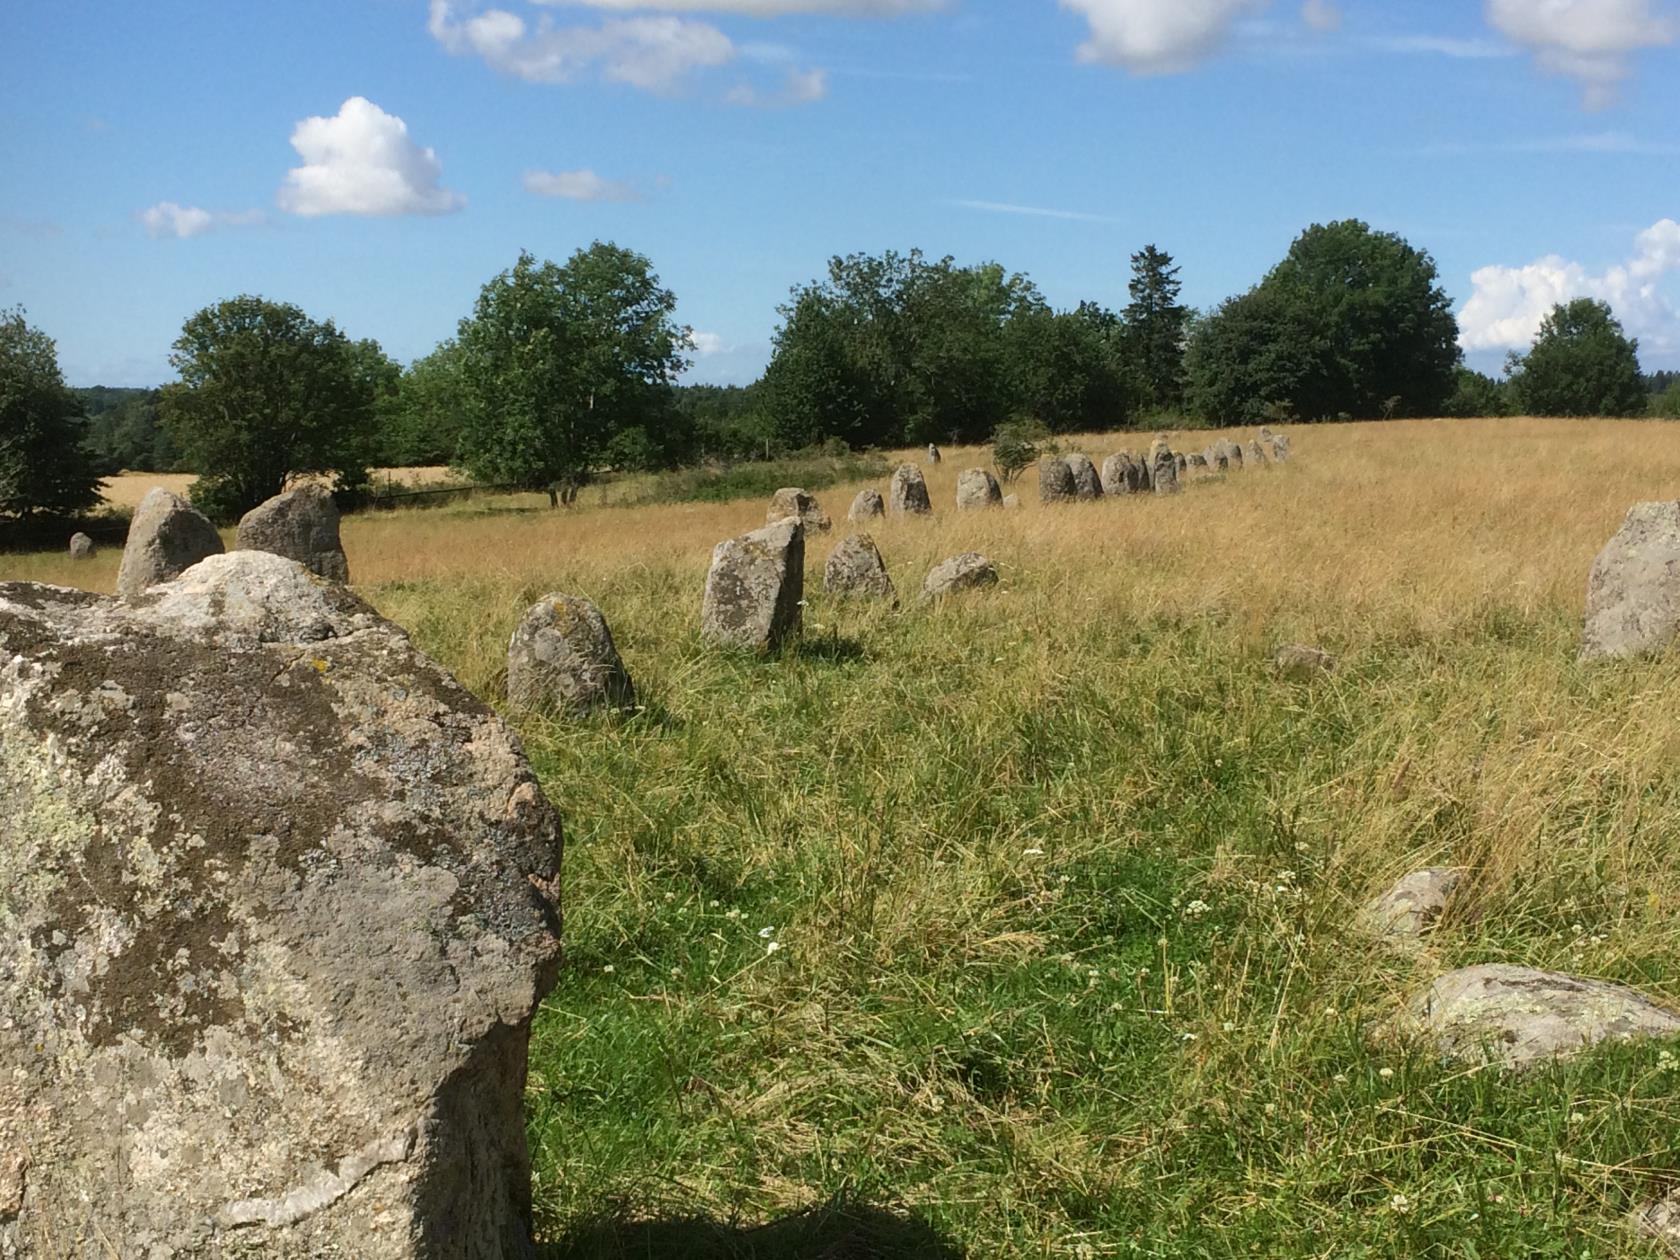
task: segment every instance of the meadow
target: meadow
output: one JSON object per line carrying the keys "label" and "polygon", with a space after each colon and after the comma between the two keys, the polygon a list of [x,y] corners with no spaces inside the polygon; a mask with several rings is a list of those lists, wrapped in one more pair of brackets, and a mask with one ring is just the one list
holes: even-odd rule
{"label": "meadow", "polygon": [[[589,494],[571,511],[517,498],[346,519],[343,537],[358,590],[480,695],[502,705],[507,636],[526,606],[553,589],[593,598],[605,611],[644,704],[636,714],[561,721],[510,715],[550,795],[566,815],[566,970],[533,1027],[528,1104],[536,1209],[547,1260],[722,1258],[1649,1256],[1625,1216],[1680,1180],[1680,1046],[1611,1046],[1524,1076],[1453,1065],[1378,1030],[1408,996],[1445,968],[1499,960],[1631,982],[1674,1004],[1680,991],[1680,657],[1587,667],[1576,661],[1588,566],[1635,500],[1673,498],[1680,483],[1680,427],[1665,423],[1518,419],[1295,428],[1291,463],[1193,483],[1183,495],[1041,508],[1029,468],[1019,511],[958,515],[954,479],[988,452],[954,449],[927,473],[937,515],[873,527],[902,598],[898,610],[828,600],[819,574],[858,483],[821,492],[836,532],[809,540],[804,641],[769,659],[718,652],[698,639],[700,592],[712,544],[763,523],[763,499],[625,508]],[[1409,870],[1446,863],[1472,871],[1450,918],[1416,951],[1378,949],[1352,927],[1356,907]],[[972,548],[998,563],[1001,587],[929,608],[914,598],[933,563]],[[0,555],[2,575],[110,590],[118,556],[76,564],[59,555]],[[1317,643],[1341,660],[1331,677],[1289,683],[1267,668],[1277,645]],[[1148,435],[1063,439],[1097,458]]]}

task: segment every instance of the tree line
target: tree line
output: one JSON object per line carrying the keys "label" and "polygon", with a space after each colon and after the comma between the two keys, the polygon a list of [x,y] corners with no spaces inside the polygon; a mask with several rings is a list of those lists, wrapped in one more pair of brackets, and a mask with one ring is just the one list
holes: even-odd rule
{"label": "tree line", "polygon": [[680,386],[694,341],[675,316],[677,301],[642,254],[599,241],[559,264],[525,253],[485,285],[453,336],[405,369],[371,339],[357,340],[292,305],[245,294],[189,315],[169,357],[180,379],[155,391],[67,390],[50,339],[16,311],[0,312],[0,514],[71,513],[94,504],[100,478],[120,468],[196,471],[194,500],[217,519],[232,519],[304,475],[328,475],[347,499],[367,491],[369,467],[447,463],[483,483],[544,492],[559,505],[599,473],[776,455],[823,444],[860,448],[991,439],[1000,432],[1069,432],[1147,426],[1517,414],[1680,416],[1680,382],[1673,373],[1640,374],[1636,347],[1605,304],[1584,298],[1556,307],[1525,354],[1512,354],[1499,380],[1464,366],[1455,319],[1432,258],[1399,236],[1350,219],[1308,228],[1255,286],[1200,315],[1182,303],[1179,265],[1153,244],[1132,255],[1127,304],[1117,312],[1090,300],[1058,311],[1027,277],[994,263],[963,265],[917,251],[838,257],[781,305],[769,364],[748,387]]}

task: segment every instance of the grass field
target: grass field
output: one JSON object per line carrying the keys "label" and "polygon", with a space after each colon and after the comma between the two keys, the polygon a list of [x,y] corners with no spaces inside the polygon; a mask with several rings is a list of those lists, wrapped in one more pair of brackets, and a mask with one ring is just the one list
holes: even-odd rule
{"label": "grass field", "polygon": [[[1027,474],[1019,513],[956,514],[954,478],[985,453],[956,450],[928,474],[938,515],[873,529],[905,601],[902,610],[837,605],[820,588],[830,537],[810,543],[805,641],[774,660],[709,651],[696,635],[701,584],[712,544],[763,522],[763,501],[550,512],[503,501],[347,520],[344,539],[359,590],[479,693],[501,704],[506,639],[524,607],[551,589],[589,596],[605,610],[646,707],[628,718],[516,722],[549,793],[566,814],[567,970],[534,1026],[528,1103],[537,1210],[549,1260],[700,1257],[1596,1257],[1653,1255],[1624,1225],[1627,1210],[1680,1180],[1680,1064],[1662,1045],[1610,1047],[1523,1078],[1456,1067],[1370,1031],[1441,968],[1504,960],[1633,982],[1672,1003],[1680,992],[1680,658],[1588,668],[1575,662],[1588,565],[1632,502],[1680,493],[1680,426],[1656,423],[1508,420],[1301,427],[1290,465],[1194,484],[1182,495],[1043,509]],[[1408,870],[1445,862],[1473,870],[1456,914],[1414,955],[1376,951],[1349,926],[1356,905]],[[929,609],[912,599],[930,565],[969,548],[998,562],[1002,588]],[[58,556],[0,556],[5,575],[110,589],[117,556],[77,566]],[[1313,685],[1280,681],[1266,667],[1277,644],[1319,643],[1342,658],[1338,673]],[[1097,458],[1144,435],[1064,442]],[[854,485],[820,495],[840,531]]]}

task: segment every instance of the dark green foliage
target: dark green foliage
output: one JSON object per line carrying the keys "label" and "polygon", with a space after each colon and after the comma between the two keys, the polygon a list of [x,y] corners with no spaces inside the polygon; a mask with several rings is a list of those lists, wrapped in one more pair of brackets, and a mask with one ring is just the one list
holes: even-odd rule
{"label": "dark green foliage", "polygon": [[1357,219],[1310,227],[1293,244],[1287,256],[1250,293],[1227,301],[1196,330],[1188,357],[1192,406],[1210,422],[1253,422],[1262,418],[1268,404],[1285,404],[1304,421],[1346,415],[1356,418],[1440,415],[1454,389],[1454,371],[1460,360],[1456,322],[1431,257],[1394,234],[1377,232]]}
{"label": "dark green foliage", "polygon": [[402,374],[394,393],[380,410],[382,456],[378,462],[388,466],[424,466],[450,463],[456,458],[463,419],[466,409],[466,391],[459,343],[451,339],[440,344],[432,353],[415,361]]}
{"label": "dark green foliage", "polygon": [[1120,428],[1127,420],[1128,402],[1120,325],[1110,311],[1086,302],[1072,312],[1054,312],[1043,306],[1021,310],[1009,321],[1006,330],[1014,411],[1041,423],[1051,432]]}
{"label": "dark green foliage", "polygon": [[1660,395],[1665,393],[1675,386],[1680,386],[1680,371],[1660,370],[1646,375],[1644,379],[1647,390],[1654,395]]}
{"label": "dark green foliage", "polygon": [[1680,381],[1675,381],[1661,393],[1653,395],[1649,402],[1649,414],[1654,417],[1669,419],[1680,419]]}
{"label": "dark green foliage", "polygon": [[156,389],[129,389],[98,386],[74,391],[83,402],[88,420],[88,446],[96,455],[104,471],[111,474],[123,471],[156,472],[174,472],[186,470],[181,455],[158,417],[160,391]]}
{"label": "dark green foliage", "polygon": [[641,429],[641,439],[624,438],[618,454],[660,459],[686,445],[672,395],[672,381],[687,366],[688,330],[674,323],[675,295],[663,288],[645,256],[599,241],[559,265],[522,253],[514,267],[488,282],[458,334],[465,405],[458,450],[459,462],[480,481],[547,490],[555,503],[612,460],[612,442],[630,429]]}
{"label": "dark green foliage", "polygon": [[1644,414],[1648,403],[1637,360],[1637,340],[1628,338],[1606,302],[1584,297],[1555,307],[1545,320],[1528,354],[1510,356],[1511,388],[1520,412],[1543,416],[1635,416]]}
{"label": "dark green foliage", "polygon": [[21,309],[0,312],[0,515],[22,518],[38,515],[63,516],[92,506],[99,498],[100,481],[92,453],[85,447],[86,427],[81,401],[63,383],[53,339],[28,324]]}
{"label": "dark green foliage", "polygon": [[1447,402],[1442,414],[1454,418],[1475,418],[1509,415],[1508,391],[1506,385],[1492,377],[1464,366],[1456,368],[1454,392]]}
{"label": "dark green foliage", "polygon": [[756,384],[744,387],[695,384],[676,387],[675,403],[692,435],[694,457],[702,459],[740,460],[785,452],[775,441],[761,403],[761,388]]}
{"label": "dark green foliage", "polygon": [[160,418],[188,464],[201,474],[192,491],[194,502],[215,519],[230,520],[282,491],[298,475],[331,472],[354,481],[371,448],[381,355],[375,342],[352,343],[331,321],[317,322],[295,306],[242,295],[203,309],[187,319],[170,360],[182,379],[162,389]]}
{"label": "dark green foliage", "polygon": [[1126,354],[1138,385],[1139,401],[1146,407],[1158,411],[1182,406],[1185,394],[1185,342],[1190,311],[1177,301],[1182,287],[1172,256],[1151,244],[1131,257],[1133,275],[1128,287],[1131,300],[1124,311]]}

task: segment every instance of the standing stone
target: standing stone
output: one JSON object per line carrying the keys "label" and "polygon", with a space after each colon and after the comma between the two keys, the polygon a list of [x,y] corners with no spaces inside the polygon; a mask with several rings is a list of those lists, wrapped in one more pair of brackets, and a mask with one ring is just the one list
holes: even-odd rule
{"label": "standing stone", "polygon": [[1123,451],[1108,456],[1102,465],[1100,477],[1104,495],[1126,495],[1134,492],[1137,474],[1134,460],[1129,452]]}
{"label": "standing stone", "polygon": [[1337,663],[1336,658],[1328,652],[1310,645],[1291,644],[1278,647],[1273,659],[1273,669],[1283,678],[1299,682],[1334,673]]}
{"label": "standing stone", "polygon": [[1680,1017],[1656,1004],[1635,989],[1599,980],[1505,964],[1489,964],[1458,969],[1438,977],[1427,991],[1413,1001],[1401,1021],[1401,1028],[1431,1037],[1443,1055],[1452,1059],[1497,1062],[1517,1069],[1575,1053],[1602,1042],[1680,1035]]}
{"label": "standing stone", "polygon": [[922,597],[925,602],[963,591],[996,585],[1000,579],[995,566],[980,553],[967,552],[948,559],[934,568],[925,578]]}
{"label": "standing stone", "polygon": [[1207,469],[1209,465],[1207,457],[1204,453],[1192,453],[1187,458],[1188,467],[1199,469]]}
{"label": "standing stone", "polygon": [[1082,501],[1091,501],[1102,497],[1103,489],[1098,472],[1092,461],[1086,454],[1074,453],[1066,457],[1066,463],[1073,478],[1076,497]]}
{"label": "standing stone", "polygon": [[350,573],[340,537],[340,514],[330,492],[318,484],[309,483],[270,499],[247,513],[240,521],[235,545],[238,550],[263,551],[293,559],[329,581],[348,583]]}
{"label": "standing stone", "polygon": [[939,450],[935,444],[929,443],[927,450],[927,457],[930,464],[937,465],[942,461],[942,456]]}
{"label": "standing stone", "polygon": [[1261,444],[1258,440],[1251,440],[1247,445],[1245,453],[1246,464],[1258,467],[1266,466],[1268,462]]}
{"label": "standing stone", "polygon": [[853,522],[864,523],[884,516],[885,510],[883,498],[878,489],[866,488],[856,495],[848,512],[848,519]]}
{"label": "standing stone", "polygon": [[1232,469],[1239,470],[1243,469],[1245,465],[1243,448],[1233,440],[1223,439],[1223,448],[1229,465]]}
{"label": "standing stone", "polygon": [[1280,463],[1288,461],[1290,450],[1289,441],[1286,435],[1272,435],[1268,441],[1271,451],[1271,456],[1274,462]]}
{"label": "standing stone", "polygon": [[93,539],[84,532],[77,532],[71,538],[69,544],[69,557],[73,560],[85,560],[93,558],[97,552]]}
{"label": "standing stone", "polygon": [[179,496],[158,486],[144,497],[132,518],[117,578],[117,594],[126,599],[135,598],[151,586],[171,580],[201,560],[224,552],[222,540],[210,521]]}
{"label": "standing stone", "polygon": [[716,546],[703,593],[702,634],[715,643],[755,650],[773,650],[802,628],[804,561],[804,530],[797,518],[788,518]]}
{"label": "standing stone", "polygon": [[635,689],[615,646],[610,629],[598,607],[590,600],[553,592],[531,606],[515,630],[509,643],[507,688],[509,704],[518,709],[578,714],[600,707],[629,708],[635,705]]}
{"label": "standing stone", "polygon": [[799,488],[784,488],[777,491],[767,512],[766,523],[773,523],[791,516],[799,518],[807,532],[828,532],[831,528],[831,521],[814,496]]}
{"label": "standing stone", "polygon": [[1151,481],[1155,495],[1172,495],[1180,492],[1177,463],[1173,452],[1163,443],[1158,443],[1152,451],[1151,470]]}
{"label": "standing stone", "polygon": [[1002,505],[1003,496],[999,483],[990,471],[983,469],[970,469],[964,471],[958,478],[956,493],[956,503],[959,510],[978,510]]}
{"label": "standing stone", "polygon": [[132,602],[33,584],[0,585],[0,922],[0,1256],[492,1258],[529,1256],[531,1195],[523,1113],[529,1021],[558,974],[560,823],[513,737],[493,713],[346,588],[321,582],[294,561],[255,551],[213,556]]}
{"label": "standing stone", "polygon": [[1187,456],[1182,453],[1175,452],[1173,457],[1176,465],[1175,471],[1181,478],[1186,477],[1189,465]]}
{"label": "standing stone", "polygon": [[888,508],[893,514],[930,514],[933,508],[924,477],[919,468],[911,463],[898,466],[893,475],[889,489]]}
{"label": "standing stone", "polygon": [[1041,502],[1047,504],[1074,501],[1077,492],[1073,474],[1066,460],[1056,456],[1045,455],[1039,461],[1039,485]]}
{"label": "standing stone", "polygon": [[1460,868],[1436,867],[1412,872],[1363,907],[1359,915],[1359,924],[1365,931],[1382,938],[1398,941],[1416,940],[1434,928],[1444,913],[1452,897],[1463,882],[1465,871]]}
{"label": "standing stone", "polygon": [[1223,440],[1210,444],[1205,453],[1204,458],[1207,465],[1213,472],[1228,472],[1229,462],[1224,447]]}
{"label": "standing stone", "polygon": [[869,534],[853,534],[842,540],[830,554],[824,569],[824,587],[829,593],[847,597],[866,597],[896,600],[896,592],[878,548]]}
{"label": "standing stone", "polygon": [[1670,646],[1680,629],[1680,502],[1646,502],[1633,505],[1620,529],[1594,560],[1588,584],[1584,641],[1580,655],[1583,660],[1625,657],[1658,652]]}

